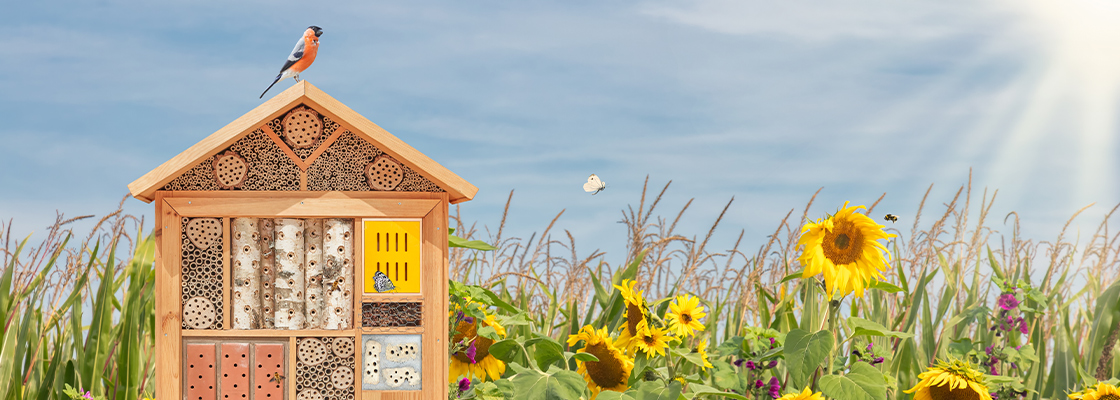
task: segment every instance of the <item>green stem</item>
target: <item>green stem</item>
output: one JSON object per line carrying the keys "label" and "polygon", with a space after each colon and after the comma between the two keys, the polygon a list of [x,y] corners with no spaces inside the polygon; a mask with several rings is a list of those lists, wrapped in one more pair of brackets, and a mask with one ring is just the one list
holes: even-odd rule
{"label": "green stem", "polygon": [[834,362],[836,355],[836,351],[839,346],[839,336],[837,330],[839,316],[840,300],[834,300],[829,302],[828,328],[829,332],[833,335],[834,343],[829,353],[829,356],[826,361],[827,365],[826,366],[827,375],[832,375]]}

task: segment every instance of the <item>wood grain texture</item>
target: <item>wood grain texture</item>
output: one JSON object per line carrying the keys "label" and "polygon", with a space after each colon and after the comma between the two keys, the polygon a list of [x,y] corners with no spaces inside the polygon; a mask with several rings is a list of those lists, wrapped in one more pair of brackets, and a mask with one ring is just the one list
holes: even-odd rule
{"label": "wood grain texture", "polygon": [[372,143],[380,149],[421,174],[448,192],[452,203],[456,203],[471,200],[478,191],[476,187],[382,128],[311,84],[306,83],[305,96],[310,101],[305,103],[338,123],[343,127]]}
{"label": "wood grain texture", "polygon": [[[202,160],[210,157],[227,148],[243,136],[264,125],[266,133],[271,131],[266,124],[299,103],[305,104],[338,123],[342,128],[333,133],[319,149],[324,151],[335,138],[347,130],[370,142],[386,153],[413,169],[449,193],[449,201],[454,204],[472,199],[478,191],[476,187],[390,133],[306,81],[301,81],[255,108],[128,185],[131,194],[140,201],[151,202],[154,198],[155,192]],[[306,160],[294,159],[302,171],[322,153],[317,150]],[[288,145],[280,145],[281,149],[290,157],[294,155]],[[273,131],[270,137],[278,136]]]}
{"label": "wood grain texture", "polygon": [[[232,273],[229,260],[231,260],[230,246],[231,218],[221,218],[223,227],[223,234],[222,239],[223,249],[222,262],[223,268],[222,279],[223,305],[230,305],[230,289],[232,286],[232,281],[231,277]],[[231,329],[231,311],[229,306],[223,306],[221,311],[223,316],[223,329]]]}
{"label": "wood grain texture", "polygon": [[243,136],[260,126],[262,122],[271,121],[305,97],[307,85],[301,82],[273,97],[220,129],[128,185],[131,194],[141,201],[152,202],[155,192],[172,180],[191,168],[201,160],[212,156],[231,145]]}
{"label": "wood grain texture", "polygon": [[429,398],[429,397],[424,396],[422,391],[361,391],[361,400],[419,400]]}
{"label": "wood grain texture", "polygon": [[448,331],[448,319],[446,314],[448,297],[448,273],[447,246],[448,202],[444,200],[422,219],[422,263],[423,267],[422,282],[424,297],[424,305],[423,325],[426,332],[422,337],[422,349],[424,356],[422,362],[422,387],[423,399],[444,399],[448,397],[448,363],[445,339]]}
{"label": "wood grain texture", "polygon": [[222,215],[222,216],[267,218],[271,217],[282,218],[347,217],[358,215],[373,217],[418,217],[426,214],[439,204],[438,200],[424,199],[420,200],[364,199],[329,197],[325,194],[323,197],[287,198],[169,198],[165,200],[177,213],[187,216]]}
{"label": "wood grain texture", "polygon": [[260,121],[264,123],[259,128],[264,132],[266,136],[270,138],[282,152],[290,158],[299,168],[301,172],[305,171],[310,164],[301,159],[280,137],[278,133],[274,131],[268,123],[271,119],[270,120]]}
{"label": "wood grain texture", "polygon": [[162,196],[157,196],[156,212],[163,223],[155,231],[157,243],[156,287],[162,289],[155,293],[156,322],[155,353],[155,366],[159,372],[156,377],[156,391],[162,398],[177,399],[181,398],[181,357],[181,300],[180,296],[181,284],[180,250],[181,218],[163,201]]}
{"label": "wood grain texture", "polygon": [[184,330],[181,335],[185,337],[252,338],[314,337],[329,337],[350,336],[354,335],[354,330],[335,330],[313,329],[290,330],[278,329],[250,329],[248,330],[223,331],[219,330]]}

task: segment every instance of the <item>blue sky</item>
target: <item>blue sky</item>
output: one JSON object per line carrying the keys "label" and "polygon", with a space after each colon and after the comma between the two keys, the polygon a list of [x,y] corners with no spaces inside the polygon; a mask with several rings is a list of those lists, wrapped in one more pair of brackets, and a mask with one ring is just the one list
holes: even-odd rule
{"label": "blue sky", "polygon": [[[1120,33],[1115,26],[1120,6],[1099,0],[778,2],[746,0],[590,2],[340,2],[310,6],[305,2],[70,2],[17,2],[0,16],[8,30],[0,76],[0,219],[13,218],[17,236],[45,229],[59,210],[70,216],[111,212],[127,191],[127,184],[261,103],[257,96],[269,84],[304,27],[316,24],[324,29],[319,56],[304,78],[479,187],[477,198],[462,207],[465,218],[496,228],[509,190],[516,190],[508,223],[512,234],[525,237],[544,228],[559,210],[567,210],[556,227],[572,231],[581,254],[600,247],[612,263],[622,256],[625,233],[619,211],[637,202],[646,175],[655,189],[674,181],[659,210],[670,218],[691,198],[696,198],[679,232],[702,236],[729,198],[736,198],[717,233],[716,247],[728,247],[742,228],[745,249],[757,248],[791,207],[800,209],[818,188],[824,187],[809,215],[817,217],[849,200],[864,205],[887,193],[877,210],[911,217],[927,187],[934,183],[924,221],[941,212],[972,169],[976,204],[984,188],[1000,190],[993,212],[995,230],[1011,231],[1001,220],[1008,211],[1018,211],[1027,237],[1051,241],[1067,218],[1084,205],[1098,203],[1085,214],[1084,236],[1120,198],[1116,113],[1120,82]],[[597,173],[610,187],[594,197],[580,190],[589,173]],[[131,199],[125,210],[151,217],[152,206]],[[275,94],[293,84],[289,79],[270,92]]]}

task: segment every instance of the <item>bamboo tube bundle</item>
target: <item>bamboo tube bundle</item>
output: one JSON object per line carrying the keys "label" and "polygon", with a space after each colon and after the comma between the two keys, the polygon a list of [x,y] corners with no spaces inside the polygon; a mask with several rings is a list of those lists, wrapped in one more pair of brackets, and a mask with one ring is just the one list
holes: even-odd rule
{"label": "bamboo tube bundle", "polygon": [[306,328],[311,329],[320,329],[324,327],[324,304],[325,300],[323,282],[323,219],[306,219],[305,224],[305,234],[306,292],[305,300],[306,308]]}
{"label": "bamboo tube bundle", "polygon": [[276,275],[274,283],[274,297],[276,304],[275,318],[274,322],[276,329],[303,329],[305,325],[305,305],[304,301],[305,281],[304,221],[299,219],[275,219],[275,247]]}
{"label": "bamboo tube bundle", "polygon": [[354,286],[353,269],[353,256],[354,252],[353,237],[353,219],[326,219],[324,226],[324,258],[323,269],[324,287],[328,290],[326,308],[325,329],[348,329],[352,327],[353,313],[353,290]]}
{"label": "bamboo tube bundle", "polygon": [[260,300],[260,262],[261,250],[259,240],[258,220],[254,218],[233,218],[232,223],[233,278],[232,299],[232,329],[256,329],[260,328],[261,305]]}
{"label": "bamboo tube bundle", "polygon": [[260,241],[260,246],[261,250],[260,259],[261,272],[260,285],[261,328],[266,329],[275,329],[275,303],[273,287],[276,275],[274,251],[274,223],[272,219],[266,218],[259,219]]}

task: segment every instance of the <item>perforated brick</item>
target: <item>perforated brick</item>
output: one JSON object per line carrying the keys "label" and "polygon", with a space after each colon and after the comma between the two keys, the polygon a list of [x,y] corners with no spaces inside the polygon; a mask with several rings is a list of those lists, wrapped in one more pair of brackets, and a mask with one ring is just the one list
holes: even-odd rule
{"label": "perforated brick", "polygon": [[220,380],[221,396],[222,400],[248,400],[249,388],[249,343],[222,343],[221,348],[221,376]]}
{"label": "perforated brick", "polygon": [[255,365],[253,370],[254,400],[282,400],[287,376],[283,344],[253,344],[254,360]]}
{"label": "perforated brick", "polygon": [[200,344],[192,343],[186,345],[186,355],[184,373],[186,377],[186,400],[217,400],[216,378],[217,374],[216,355],[216,346],[212,344]]}

